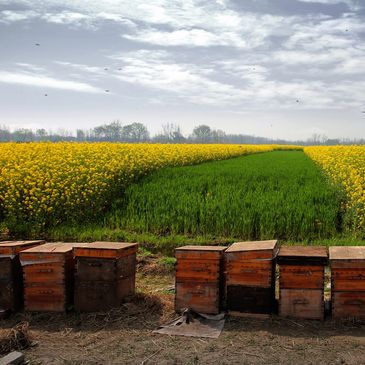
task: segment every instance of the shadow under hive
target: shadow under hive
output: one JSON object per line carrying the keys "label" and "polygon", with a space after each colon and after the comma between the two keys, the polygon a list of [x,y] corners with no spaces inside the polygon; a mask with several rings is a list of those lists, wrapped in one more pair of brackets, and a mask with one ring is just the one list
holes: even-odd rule
{"label": "shadow under hive", "polygon": [[137,244],[133,243],[101,242],[92,242],[94,243],[84,244],[80,247],[75,246],[73,251],[76,262],[75,291],[75,310],[88,312],[106,310],[111,308],[120,306],[126,299],[135,293],[136,256],[137,248]]}
{"label": "shadow under hive", "polygon": [[275,260],[278,245],[276,240],[268,241],[240,242],[235,243],[228,248],[225,253],[226,291],[226,305],[227,309],[230,314],[241,313],[260,315],[266,315],[272,313],[275,308]]}
{"label": "shadow under hive", "polygon": [[73,303],[74,265],[72,250],[74,244],[70,243],[48,243],[20,252],[20,260],[23,268],[24,282],[24,287],[25,309],[31,311],[49,311],[62,312],[68,309]]}
{"label": "shadow under hive", "polygon": [[221,307],[224,284],[223,277],[224,252],[227,247],[213,246],[186,246],[175,249],[175,256],[177,260],[176,273],[175,311],[179,312],[184,309],[188,308],[200,313],[213,314],[219,314]]}
{"label": "shadow under hive", "polygon": [[365,319],[365,247],[353,246],[345,247],[329,247],[329,256],[331,271],[331,287],[332,317],[336,319],[343,318],[354,318]]}
{"label": "shadow under hive", "polygon": [[22,270],[19,258],[19,252],[26,249],[39,245],[45,241],[37,240],[35,241],[8,241],[0,242],[0,310],[9,310],[13,311],[20,310],[23,306],[23,283]]}
{"label": "shadow under hive", "polygon": [[280,289],[279,308],[279,315],[285,317],[308,319],[315,319],[324,320],[324,272],[328,257],[326,247],[290,246],[280,248],[277,260],[279,266],[280,274],[279,285]]}

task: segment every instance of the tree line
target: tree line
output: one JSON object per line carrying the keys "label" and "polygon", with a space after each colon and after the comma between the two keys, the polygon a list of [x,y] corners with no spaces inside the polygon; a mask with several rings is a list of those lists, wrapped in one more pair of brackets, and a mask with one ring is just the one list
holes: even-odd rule
{"label": "tree line", "polygon": [[273,139],[243,134],[228,134],[222,130],[218,129],[213,129],[207,125],[203,124],[196,126],[190,135],[184,135],[179,125],[172,123],[167,123],[162,126],[162,131],[152,136],[147,128],[144,124],[137,122],[123,125],[119,120],[109,123],[103,124],[90,129],[78,129],[75,131],[60,129],[55,132],[44,129],[38,129],[34,130],[25,128],[20,128],[12,131],[6,126],[0,127],[0,142],[8,142],[12,141],[17,142],[47,141],[55,142],[64,141],[87,142],[107,141],[110,142],[117,142],[140,143],[144,142],[155,143],[214,143],[247,144],[286,144],[309,145],[327,145],[350,144],[365,144],[365,139],[359,139],[355,140],[347,139],[330,139],[323,135],[315,134],[310,138],[304,141],[299,140],[295,141],[290,141],[282,139]]}

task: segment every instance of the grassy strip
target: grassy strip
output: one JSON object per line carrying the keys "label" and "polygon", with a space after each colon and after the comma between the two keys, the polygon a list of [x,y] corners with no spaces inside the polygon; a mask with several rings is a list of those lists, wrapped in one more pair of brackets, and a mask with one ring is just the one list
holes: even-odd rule
{"label": "grassy strip", "polygon": [[[138,242],[141,249],[153,253],[160,253],[169,256],[174,256],[174,248],[185,245],[228,245],[238,240],[234,237],[215,237],[210,235],[202,236],[169,235],[165,236],[161,236],[148,233],[135,233],[120,229],[116,229],[104,227],[97,227],[93,224],[88,226],[61,226],[52,230],[46,238],[53,241],[85,242],[94,241],[111,241]],[[308,240],[304,241],[294,240],[286,241],[281,239],[280,243],[286,245],[311,245],[334,246],[348,246],[365,245],[364,241],[353,236],[340,234],[332,238]]]}
{"label": "grassy strip", "polygon": [[268,239],[274,237],[286,240],[298,240],[303,241],[335,236],[341,228],[341,217],[340,213],[341,195],[336,188],[328,183],[321,172],[303,152],[289,152],[285,151],[248,156],[224,161],[207,163],[197,166],[164,169],[144,179],[138,184],[131,185],[126,191],[123,198],[105,220],[105,227],[119,228],[138,233],[148,232],[160,236],[182,234],[190,236],[206,236],[231,237],[245,239]]}
{"label": "grassy strip", "polygon": [[229,243],[239,239],[265,239],[278,238],[287,242],[310,242],[337,237],[341,229],[341,203],[342,195],[334,186],[330,185],[322,173],[303,152],[284,152],[280,151],[249,156],[223,161],[206,163],[196,166],[163,169],[130,186],[120,201],[115,202],[112,211],[104,218],[102,223],[85,226],[60,226],[51,232],[51,239],[84,241],[101,239],[112,240],[139,241],[148,249],[170,253],[174,247],[189,243]]}

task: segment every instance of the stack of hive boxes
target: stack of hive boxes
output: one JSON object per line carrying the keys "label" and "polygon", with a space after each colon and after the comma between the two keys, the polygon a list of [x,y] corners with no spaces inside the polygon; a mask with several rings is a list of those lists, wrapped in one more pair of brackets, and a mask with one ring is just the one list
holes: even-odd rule
{"label": "stack of hive boxes", "polygon": [[275,258],[277,253],[278,247],[276,239],[271,241],[241,242],[232,244],[225,252],[226,268],[226,304],[228,312],[232,314],[244,313],[251,314],[258,316],[266,316],[271,313],[275,307]]}
{"label": "stack of hive boxes", "polygon": [[73,302],[74,266],[74,262],[72,253],[73,243],[47,243],[42,245],[20,252],[20,260],[23,268],[24,284],[25,308],[30,311],[52,311],[61,312],[69,309]]}
{"label": "stack of hive boxes", "polygon": [[280,287],[279,314],[284,317],[290,317],[308,319],[324,319],[324,271],[328,256],[326,247],[290,246],[288,247],[282,247],[279,252],[277,261],[279,265],[280,273]]}
{"label": "stack of hive boxes", "polygon": [[23,287],[22,270],[19,258],[19,252],[26,249],[39,245],[45,241],[39,241],[4,241],[0,243],[0,311],[7,311],[9,310],[14,311],[21,309],[23,305]]}
{"label": "stack of hive boxes", "polygon": [[87,244],[83,244],[79,246],[75,246],[73,252],[76,262],[75,308],[77,311],[96,311],[105,310],[118,306],[128,297],[134,294],[135,288],[136,260],[137,244],[133,243],[97,242]]}
{"label": "stack of hive boxes", "polygon": [[175,308],[178,312],[184,309],[191,309],[197,312],[212,314],[219,314],[222,302],[222,295],[224,288],[223,274],[224,260],[224,252],[227,247],[209,246],[184,246],[175,250],[175,256],[177,260],[176,275],[176,285]]}
{"label": "stack of hive boxes", "polygon": [[354,246],[352,247],[329,247],[329,255],[332,279],[332,317],[337,319],[340,318],[356,318],[365,319],[365,247]]}

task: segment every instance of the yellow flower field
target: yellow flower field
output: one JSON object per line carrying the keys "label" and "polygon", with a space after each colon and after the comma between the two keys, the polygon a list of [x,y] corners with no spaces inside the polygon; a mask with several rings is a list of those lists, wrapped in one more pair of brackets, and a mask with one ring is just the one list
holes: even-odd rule
{"label": "yellow flower field", "polygon": [[331,147],[305,147],[304,152],[322,167],[334,181],[342,186],[347,195],[347,202],[344,208],[348,211],[350,219],[350,223],[354,229],[364,228],[365,224],[365,146],[335,146]]}
{"label": "yellow flower field", "polygon": [[49,225],[57,224],[63,221],[78,221],[96,216],[111,203],[113,198],[135,179],[161,167],[195,164],[206,161],[224,159],[236,156],[273,150],[278,146],[228,145],[181,145],[94,143],[5,143],[0,145],[0,207],[3,220],[32,224],[33,230],[40,230]]}

